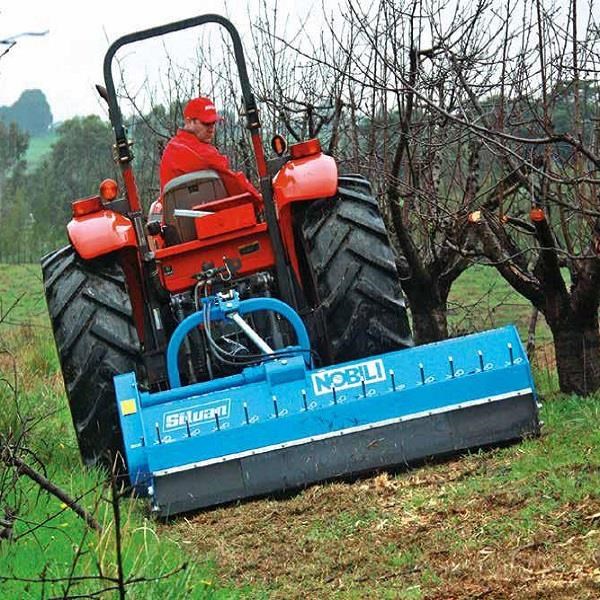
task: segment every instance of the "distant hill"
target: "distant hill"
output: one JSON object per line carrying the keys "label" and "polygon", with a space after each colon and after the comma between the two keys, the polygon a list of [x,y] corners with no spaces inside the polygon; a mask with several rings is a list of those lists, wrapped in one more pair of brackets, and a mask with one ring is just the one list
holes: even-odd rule
{"label": "distant hill", "polygon": [[32,89],[30,90],[25,90],[14,104],[10,106],[0,106],[0,120],[7,124],[15,122],[20,129],[27,132],[32,136],[38,136],[47,134],[52,123],[53,119],[50,107],[44,94],[40,89]]}

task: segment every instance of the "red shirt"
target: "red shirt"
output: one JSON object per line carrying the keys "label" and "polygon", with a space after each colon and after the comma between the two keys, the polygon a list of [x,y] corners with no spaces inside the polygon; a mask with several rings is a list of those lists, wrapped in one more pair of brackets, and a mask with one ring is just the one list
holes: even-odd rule
{"label": "red shirt", "polygon": [[169,181],[176,177],[192,172],[205,169],[212,169],[218,171],[229,194],[234,195],[247,191],[256,197],[260,197],[257,191],[243,173],[231,171],[227,157],[221,154],[213,145],[199,140],[193,133],[180,129],[176,135],[169,142],[165,148],[160,165],[160,178],[161,192]]}

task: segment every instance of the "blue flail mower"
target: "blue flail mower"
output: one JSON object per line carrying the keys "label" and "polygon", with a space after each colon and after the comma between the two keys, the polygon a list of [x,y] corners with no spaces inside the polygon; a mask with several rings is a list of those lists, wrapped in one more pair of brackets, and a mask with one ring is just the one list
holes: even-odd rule
{"label": "blue flail mower", "polygon": [[151,394],[139,391],[134,372],[114,377],[114,381],[129,474],[138,493],[151,498],[152,508],[160,517],[243,498],[303,487],[315,482],[386,468],[401,467],[423,459],[512,441],[539,433],[538,406],[529,364],[515,327],[508,327],[318,369],[312,369],[307,335],[300,317],[288,306],[274,299],[231,300],[227,302],[213,298],[207,306],[211,319],[233,319],[258,310],[273,310],[291,322],[300,344],[269,356],[259,365],[245,368],[240,374],[181,387],[177,367],[177,349],[188,332],[206,319],[206,309],[182,321],[172,338],[167,354],[171,390]]}

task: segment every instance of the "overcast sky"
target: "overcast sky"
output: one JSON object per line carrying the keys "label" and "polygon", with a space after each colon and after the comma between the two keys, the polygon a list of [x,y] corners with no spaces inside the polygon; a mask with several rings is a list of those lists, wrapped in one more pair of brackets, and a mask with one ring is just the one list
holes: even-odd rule
{"label": "overcast sky", "polygon": [[[248,4],[254,12],[262,0],[203,0],[199,2],[181,1],[154,2],[147,0],[111,0],[68,2],[64,0],[0,0],[0,40],[25,32],[50,30],[45,37],[21,37],[12,49],[0,59],[0,105],[9,105],[15,102],[23,90],[37,88],[44,90],[56,122],[73,116],[94,113],[105,115],[104,107],[97,97],[93,84],[103,82],[102,61],[109,44],[126,33],[210,12],[227,14],[243,35],[248,29]],[[321,13],[321,0],[298,3],[291,0],[278,0],[282,12],[296,12],[299,3],[303,12],[312,9]],[[193,40],[182,40],[193,46]],[[0,54],[7,47],[0,45]],[[152,60],[151,54],[144,57]]]}

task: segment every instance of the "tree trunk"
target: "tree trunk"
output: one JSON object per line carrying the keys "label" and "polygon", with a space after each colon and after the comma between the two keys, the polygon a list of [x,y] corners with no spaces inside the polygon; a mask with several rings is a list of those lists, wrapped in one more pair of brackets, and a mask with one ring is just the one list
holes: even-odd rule
{"label": "tree trunk", "polygon": [[448,337],[447,316],[447,309],[445,303],[441,303],[440,305],[432,306],[430,302],[415,302],[409,298],[409,307],[411,310],[413,333],[414,342],[418,345],[443,340]]}
{"label": "tree trunk", "polygon": [[598,327],[598,319],[595,314],[582,323],[573,318],[550,324],[554,340],[559,386],[562,392],[584,396],[600,389],[600,333]]}

